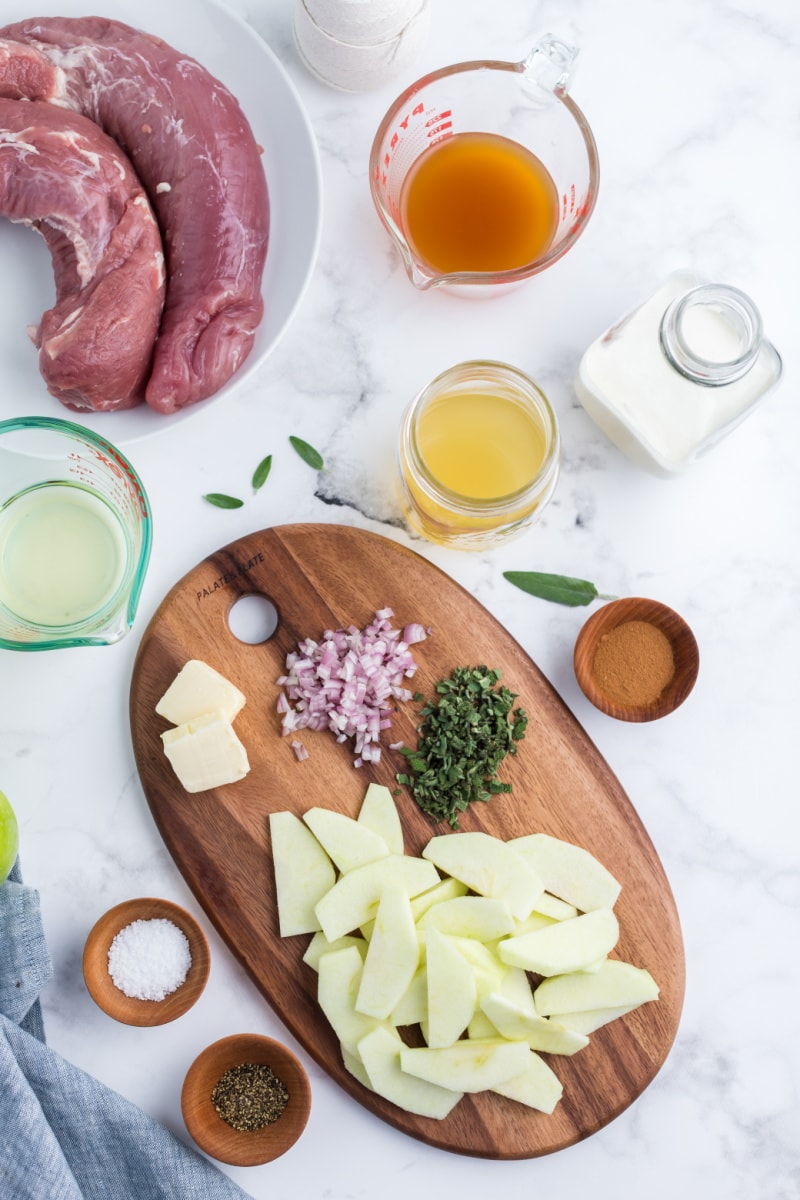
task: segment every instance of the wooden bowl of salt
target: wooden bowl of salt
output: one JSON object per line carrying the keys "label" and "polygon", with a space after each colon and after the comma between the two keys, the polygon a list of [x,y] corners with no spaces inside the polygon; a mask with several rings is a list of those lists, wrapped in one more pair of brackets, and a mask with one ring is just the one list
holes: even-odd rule
{"label": "wooden bowl of salt", "polygon": [[603,606],[583,626],[575,644],[574,655],[575,675],[585,695],[601,711],[619,720],[642,722],[658,719],[672,712],[684,702],[694,686],[699,668],[699,649],[693,633],[683,618],[668,606],[651,599],[632,597],[617,600]]}
{"label": "wooden bowl of salt", "polygon": [[210,951],[206,937],[194,917],[179,905],[159,898],[137,898],[120,903],[100,917],[89,933],[83,953],[83,973],[87,988],[95,1003],[112,1018],[129,1025],[147,1027],[165,1024],[181,1016],[190,1009],[205,988],[210,968]]}

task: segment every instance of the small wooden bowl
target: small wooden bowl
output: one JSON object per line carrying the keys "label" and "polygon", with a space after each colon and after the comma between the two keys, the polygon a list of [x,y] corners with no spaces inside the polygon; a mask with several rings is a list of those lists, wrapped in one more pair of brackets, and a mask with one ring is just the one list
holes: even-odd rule
{"label": "small wooden bowl", "polygon": [[[699,667],[699,652],[696,640],[689,626],[674,610],[655,600],[633,597],[616,600],[603,606],[585,623],[577,639],[574,650],[574,669],[579,685],[589,700],[600,710],[614,718],[631,722],[645,722],[660,718],[674,711],[687,697],[695,684]],[[675,669],[672,679],[656,699],[644,705],[624,704],[606,694],[595,678],[593,668],[596,652],[601,638],[617,627],[631,621],[643,621],[652,624],[666,636],[672,647]]]}
{"label": "small wooden bowl", "polygon": [[[185,1078],[181,1098],[182,1113],[189,1133],[200,1148],[219,1161],[238,1166],[253,1166],[273,1161],[289,1149],[302,1134],[309,1116],[311,1104],[310,1084],[302,1064],[286,1046],[268,1037],[255,1034],[239,1034],[224,1038],[210,1045],[193,1062]],[[216,1112],[211,1099],[215,1086],[227,1070],[245,1063],[268,1065],[288,1089],[289,1099],[286,1108],[274,1122],[254,1131],[237,1131]]]}
{"label": "small wooden bowl", "polygon": [[[106,912],[95,924],[88,936],[83,953],[83,973],[87,988],[95,1003],[112,1018],[129,1025],[147,1027],[164,1024],[176,1019],[189,1010],[201,994],[207,982],[210,966],[210,951],[205,935],[192,915],[174,903],[159,898],[139,898],[123,902]],[[139,919],[167,919],[178,927],[189,941],[191,964],[184,983],[162,1000],[144,1000],[128,996],[114,984],[108,969],[108,955],[113,938],[124,928]]]}

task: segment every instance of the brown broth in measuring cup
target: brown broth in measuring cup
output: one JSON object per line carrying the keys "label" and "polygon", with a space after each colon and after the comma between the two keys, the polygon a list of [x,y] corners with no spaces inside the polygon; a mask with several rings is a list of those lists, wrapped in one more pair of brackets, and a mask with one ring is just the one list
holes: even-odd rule
{"label": "brown broth in measuring cup", "polygon": [[540,259],[552,243],[558,223],[559,199],[555,183],[539,159],[519,143],[494,133],[467,132],[454,135],[428,148],[411,166],[401,192],[401,225],[414,255],[441,274],[464,271],[495,272],[515,269]]}

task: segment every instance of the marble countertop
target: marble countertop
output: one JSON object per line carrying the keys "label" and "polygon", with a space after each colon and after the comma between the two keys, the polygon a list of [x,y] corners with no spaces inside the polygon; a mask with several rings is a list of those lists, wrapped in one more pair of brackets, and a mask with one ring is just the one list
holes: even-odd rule
{"label": "marble countertop", "polygon": [[[545,1159],[489,1162],[433,1150],[378,1121],[334,1085],[299,1046],[313,1089],[312,1115],[302,1140],[274,1164],[248,1169],[221,1167],[257,1200],[295,1195],[307,1200],[457,1196],[475,1200],[496,1189],[576,1199],[589,1191],[597,1199],[787,1200],[800,1194],[800,957],[800,826],[796,762],[800,609],[800,413],[797,391],[800,16],[793,0],[689,0],[629,2],[432,0],[428,45],[402,77],[373,91],[353,95],[327,88],[303,67],[292,42],[290,0],[238,0],[233,8],[270,44],[299,93],[316,135],[322,167],[324,217],[318,262],[297,314],[272,354],[228,399],[125,449],[145,482],[154,512],[154,550],[134,631],[115,647],[25,655],[0,650],[0,783],[19,813],[24,880],[39,889],[56,976],[43,997],[48,1042],[65,1057],[108,1083],[189,1141],[180,1113],[180,1083],[201,1047],[234,1031],[258,1031],[293,1042],[202,913],[158,836],[135,769],[126,710],[132,667],[141,634],[171,584],[216,548],[254,529],[289,522],[337,522],[368,529],[406,543],[469,589],[509,630],[553,684],[618,776],[654,842],[674,891],[685,938],[688,989],[677,1039],[663,1069],[637,1102],[589,1140]],[[480,57],[516,60],[548,29],[577,43],[582,51],[571,92],[595,131],[602,171],[598,206],[582,239],[560,263],[513,293],[479,303],[412,289],[370,203],[366,165],[374,130],[400,87],[441,64]],[[577,403],[572,382],[584,347],[680,265],[746,290],[786,363],[783,384],[735,433],[681,478],[667,482],[647,475],[616,451]],[[563,436],[563,466],[555,497],[537,527],[503,549],[470,555],[434,547],[404,532],[393,491],[393,448],[402,411],[412,396],[445,366],[470,357],[502,358],[533,375],[556,408]],[[644,726],[618,723],[591,708],[572,675],[572,647],[587,613],[529,598],[502,580],[508,569],[536,569],[582,576],[608,594],[653,596],[680,611],[697,635],[702,663],[695,691],[674,715]],[[84,986],[80,961],[88,929],[107,907],[137,894],[176,899],[200,917],[213,949],[210,982],[200,1002],[178,1022],[148,1031],[118,1025],[96,1008]],[[274,453],[270,484],[237,511],[218,511],[201,498],[206,491],[245,492],[256,461]],[[293,433],[320,449],[327,468],[317,477],[287,447]]]}

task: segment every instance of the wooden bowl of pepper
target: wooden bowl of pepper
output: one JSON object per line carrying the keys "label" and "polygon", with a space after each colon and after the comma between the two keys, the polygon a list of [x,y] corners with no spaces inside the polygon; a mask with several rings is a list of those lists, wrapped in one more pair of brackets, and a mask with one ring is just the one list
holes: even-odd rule
{"label": "wooden bowl of pepper", "polygon": [[699,651],[695,637],[685,620],[668,606],[651,599],[631,597],[617,600],[603,606],[583,625],[574,647],[574,671],[584,694],[601,711],[617,719],[633,722],[652,721],[673,712],[688,696],[695,684],[699,667]]}
{"label": "wooden bowl of pepper", "polygon": [[216,1160],[238,1166],[253,1166],[270,1162],[285,1153],[300,1137],[308,1120],[311,1102],[310,1084],[302,1064],[286,1046],[266,1036],[254,1034],[236,1034],[209,1045],[193,1062],[184,1080],[181,1098],[182,1113],[188,1131],[199,1147]]}

